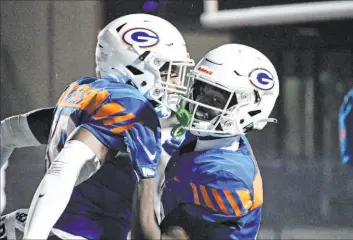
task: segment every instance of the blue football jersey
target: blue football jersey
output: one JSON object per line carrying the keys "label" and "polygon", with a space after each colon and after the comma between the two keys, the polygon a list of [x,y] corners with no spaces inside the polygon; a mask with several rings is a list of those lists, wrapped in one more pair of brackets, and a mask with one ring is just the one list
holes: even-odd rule
{"label": "blue football jersey", "polygon": [[344,101],[340,109],[339,118],[339,134],[340,144],[341,158],[343,163],[346,164],[353,166],[353,110],[353,87],[347,94],[344,99]]}
{"label": "blue football jersey", "polygon": [[[186,224],[187,232],[191,238],[210,239],[255,239],[260,225],[263,196],[262,181],[259,169],[252,153],[251,148],[245,136],[239,138],[239,148],[232,147],[233,141],[229,141],[229,146],[215,147],[208,150],[198,151],[194,151],[196,140],[191,138],[187,138],[176,153],[172,157],[166,169],[166,178],[162,198],[162,204],[165,217],[162,223],[163,227],[165,221],[174,222],[167,218],[170,215],[178,217],[176,209],[187,212],[192,220]],[[200,227],[198,222],[204,224],[204,227]],[[181,220],[182,223],[189,220]]]}
{"label": "blue football jersey", "polygon": [[[123,135],[124,131],[130,129],[136,122],[140,122],[154,131],[159,127],[159,119],[151,103],[136,89],[130,85],[124,84],[117,79],[111,78],[98,79],[94,78],[83,78],[68,86],[58,101],[55,111],[46,156],[47,168],[62,149],[68,137],[75,128],[79,126],[87,129],[108,148],[113,152],[125,152],[126,148]],[[83,183],[75,187],[68,205],[63,214],[54,227],[69,233],[91,239],[125,239],[130,228],[133,191],[136,179],[129,157],[112,157],[96,173]]]}

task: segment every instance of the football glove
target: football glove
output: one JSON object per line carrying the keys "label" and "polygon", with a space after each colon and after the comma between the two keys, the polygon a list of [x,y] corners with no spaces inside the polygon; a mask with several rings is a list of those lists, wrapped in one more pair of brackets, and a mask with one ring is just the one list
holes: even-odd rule
{"label": "football glove", "polygon": [[157,170],[157,168],[161,153],[162,149],[161,142],[161,131],[158,127],[155,133],[147,127],[139,123],[135,123],[134,127],[125,132],[125,143],[127,146],[127,150],[134,169],[140,179],[151,178],[155,177]]}

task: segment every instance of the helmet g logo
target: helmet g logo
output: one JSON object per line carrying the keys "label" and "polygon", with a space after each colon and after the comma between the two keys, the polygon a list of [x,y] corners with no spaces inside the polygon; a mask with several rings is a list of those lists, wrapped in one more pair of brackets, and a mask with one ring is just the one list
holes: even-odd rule
{"label": "helmet g logo", "polygon": [[131,46],[134,42],[137,43],[139,47],[144,48],[155,46],[159,42],[159,38],[157,34],[153,31],[145,28],[134,28],[125,32],[122,37],[123,41],[127,44]]}
{"label": "helmet g logo", "polygon": [[262,90],[269,90],[273,88],[274,84],[274,78],[273,76],[268,70],[260,68],[256,68],[258,69],[255,69],[249,74],[250,82],[256,87]]}

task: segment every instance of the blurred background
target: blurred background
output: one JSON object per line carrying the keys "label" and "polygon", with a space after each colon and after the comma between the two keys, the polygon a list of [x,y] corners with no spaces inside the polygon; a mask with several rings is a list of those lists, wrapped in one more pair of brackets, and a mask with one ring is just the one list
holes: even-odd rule
{"label": "blurred background", "polygon": [[[266,26],[211,27],[201,23],[200,17],[204,10],[204,2],[200,0],[161,0],[157,1],[137,0],[75,1],[1,1],[1,119],[37,108],[54,105],[67,84],[83,76],[95,76],[94,54],[97,34],[110,21],[125,14],[146,12],[165,18],[176,26],[183,34],[192,57],[196,62],[209,50],[225,43],[242,43],[256,48],[268,56],[277,69],[281,85],[280,95],[272,115],[279,120],[278,124],[269,124],[262,132],[253,132],[248,135],[261,169],[264,183],[264,201],[263,222],[258,239],[353,239],[353,169],[341,165],[338,144],[338,111],[344,96],[353,85],[353,19],[348,17],[335,20],[325,20],[317,22],[306,21],[293,24],[279,24],[275,22]],[[29,207],[32,196],[44,173],[44,155],[45,147],[16,150],[12,156],[7,173],[7,185],[8,203],[5,213],[21,208]],[[302,0],[218,0],[219,10],[234,9],[290,3],[311,2]]]}

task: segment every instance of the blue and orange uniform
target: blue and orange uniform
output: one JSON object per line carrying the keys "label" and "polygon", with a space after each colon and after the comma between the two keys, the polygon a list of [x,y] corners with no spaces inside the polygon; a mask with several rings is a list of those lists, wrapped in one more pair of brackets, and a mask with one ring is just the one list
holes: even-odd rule
{"label": "blue and orange uniform", "polygon": [[116,157],[117,152],[126,152],[123,133],[130,128],[138,121],[154,131],[159,127],[159,121],[156,112],[151,104],[138,90],[118,79],[112,78],[99,79],[95,78],[83,78],[69,85],[58,101],[55,111],[46,158],[48,167],[63,147],[67,138],[74,129],[79,126],[88,130],[110,150],[112,157],[106,160],[103,166],[87,180],[74,188],[71,198],[64,212],[54,227],[68,233],[88,239],[125,239],[130,228],[132,205],[132,199],[136,178],[129,157]]}
{"label": "blue and orange uniform", "polygon": [[190,134],[184,141],[181,146],[173,155],[166,169],[166,179],[162,197],[162,204],[165,217],[160,225],[163,232],[170,226],[180,226],[184,229],[191,239],[255,239],[260,226],[263,197],[262,178],[248,141],[245,136],[239,136],[228,138],[226,143],[218,146],[214,145],[207,149],[195,149],[198,140]]}
{"label": "blue and orange uniform", "polygon": [[340,109],[339,118],[339,132],[341,159],[343,164],[347,164],[353,166],[353,87],[347,94],[344,99],[344,101]]}

